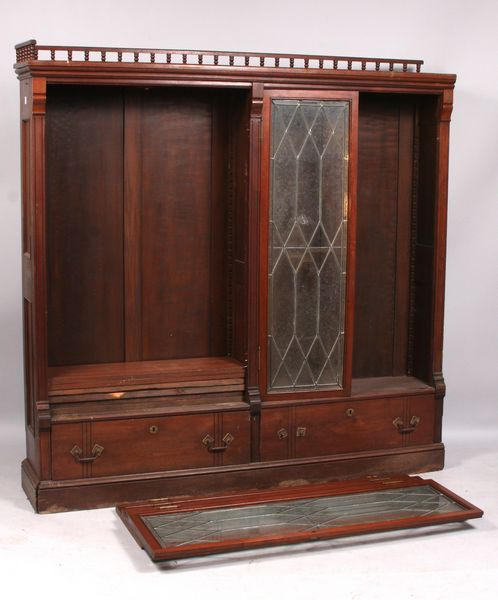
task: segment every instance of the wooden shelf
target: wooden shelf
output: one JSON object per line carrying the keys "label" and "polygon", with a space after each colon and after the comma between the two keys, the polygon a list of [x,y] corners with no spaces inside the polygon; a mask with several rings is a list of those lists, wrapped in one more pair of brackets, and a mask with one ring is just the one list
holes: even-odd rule
{"label": "wooden shelf", "polygon": [[53,405],[51,411],[52,423],[62,423],[86,421],[91,421],[138,418],[207,413],[244,410],[249,410],[249,406],[243,399],[242,392],[227,394],[204,394],[194,398],[148,398],[146,402],[140,399],[116,400],[63,403]]}
{"label": "wooden shelf", "polygon": [[358,400],[363,399],[393,397],[402,397],[415,395],[429,394],[435,392],[433,387],[414,377],[410,376],[391,376],[387,377],[358,378],[352,380],[351,395],[338,396],[333,399],[327,396],[327,392],[325,390],[322,397],[311,400],[304,399],[294,400],[283,400],[278,398],[278,394],[272,395],[270,400],[264,402],[264,408],[270,408],[281,407],[290,405],[301,406],[334,402],[342,402],[352,399]]}
{"label": "wooden shelf", "polygon": [[94,364],[51,367],[48,371],[48,384],[49,396],[53,398],[70,396],[85,395],[89,401],[103,395],[120,399],[127,396],[126,392],[134,391],[135,398],[141,390],[161,390],[161,394],[189,393],[192,389],[198,392],[200,388],[209,388],[212,392],[219,388],[232,391],[243,390],[245,367],[234,359],[226,357],[208,357],[187,359]]}
{"label": "wooden shelf", "polygon": [[410,395],[420,393],[429,393],[435,390],[433,387],[414,377],[410,376],[394,376],[389,377],[376,377],[353,379],[351,397],[402,395]]}

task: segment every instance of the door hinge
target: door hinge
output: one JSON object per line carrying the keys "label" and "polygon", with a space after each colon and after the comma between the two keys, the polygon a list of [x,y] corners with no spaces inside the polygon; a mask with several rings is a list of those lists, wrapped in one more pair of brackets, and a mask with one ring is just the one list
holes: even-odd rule
{"label": "door hinge", "polygon": [[259,345],[258,347],[258,371],[260,371],[261,363],[261,349]]}

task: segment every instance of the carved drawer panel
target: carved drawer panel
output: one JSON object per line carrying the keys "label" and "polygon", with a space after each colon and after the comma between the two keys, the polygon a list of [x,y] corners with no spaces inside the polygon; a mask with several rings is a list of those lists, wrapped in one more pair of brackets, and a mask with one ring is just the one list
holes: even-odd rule
{"label": "carved drawer panel", "polygon": [[434,427],[434,399],[432,395],[404,398],[385,398],[372,400],[340,402],[280,408],[263,409],[261,420],[261,460],[277,460],[383,449],[432,443]]}
{"label": "carved drawer panel", "polygon": [[52,479],[62,479],[108,476],[179,469],[209,467],[248,462],[250,458],[250,418],[248,413],[236,411],[197,415],[173,416],[154,418],[122,419],[116,420],[54,425],[52,436]]}

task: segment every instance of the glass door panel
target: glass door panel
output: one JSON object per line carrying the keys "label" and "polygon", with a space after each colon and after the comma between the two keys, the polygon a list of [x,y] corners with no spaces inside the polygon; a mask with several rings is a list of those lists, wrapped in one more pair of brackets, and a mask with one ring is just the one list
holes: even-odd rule
{"label": "glass door panel", "polygon": [[218,497],[180,499],[170,502],[166,499],[148,503],[118,507],[118,513],[142,547],[146,549],[153,560],[163,560],[268,546],[282,545],[314,540],[464,521],[483,516],[481,510],[435,482],[417,477],[398,476],[393,478],[384,477],[373,480],[357,480],[232,494]]}
{"label": "glass door panel", "polygon": [[267,294],[267,392],[343,390],[345,359],[346,309],[348,262],[348,221],[350,193],[349,175],[350,165],[351,98],[290,98],[274,97],[270,100],[268,229]]}

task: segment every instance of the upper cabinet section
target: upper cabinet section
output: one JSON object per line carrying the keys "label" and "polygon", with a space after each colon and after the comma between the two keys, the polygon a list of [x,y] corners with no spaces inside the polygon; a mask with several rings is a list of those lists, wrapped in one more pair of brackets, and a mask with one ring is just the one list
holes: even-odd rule
{"label": "upper cabinet section", "polygon": [[[423,60],[235,52],[39,45],[32,39],[17,46],[15,69],[21,81],[24,165],[32,174],[25,188],[25,298],[38,317],[33,342],[48,367],[216,357],[236,358],[246,370],[246,389],[273,399],[349,396],[353,378],[416,375],[431,383],[433,370],[429,360],[433,334],[430,316],[435,286],[436,251],[426,249],[434,234],[438,173],[435,160],[440,123],[449,121],[455,76],[421,73]],[[47,382],[40,377],[40,394],[46,394]]]}

